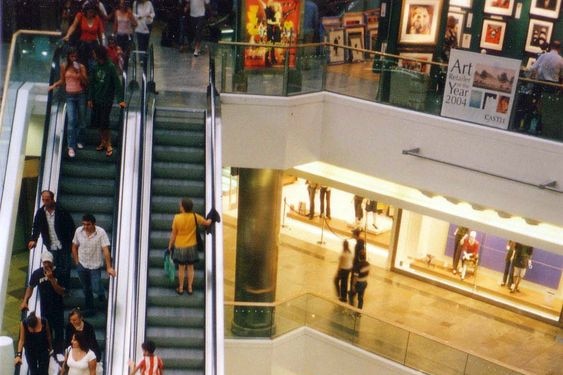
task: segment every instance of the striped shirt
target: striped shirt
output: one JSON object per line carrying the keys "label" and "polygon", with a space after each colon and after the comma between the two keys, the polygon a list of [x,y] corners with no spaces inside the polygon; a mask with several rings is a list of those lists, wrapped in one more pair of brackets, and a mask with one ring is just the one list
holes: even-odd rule
{"label": "striped shirt", "polygon": [[365,260],[361,261],[359,261],[354,270],[354,277],[356,278],[356,282],[366,282],[368,278],[370,263]]}
{"label": "striped shirt", "polygon": [[141,375],[161,375],[164,368],[164,364],[161,358],[155,355],[150,356],[144,356],[139,363],[137,367],[141,370]]}

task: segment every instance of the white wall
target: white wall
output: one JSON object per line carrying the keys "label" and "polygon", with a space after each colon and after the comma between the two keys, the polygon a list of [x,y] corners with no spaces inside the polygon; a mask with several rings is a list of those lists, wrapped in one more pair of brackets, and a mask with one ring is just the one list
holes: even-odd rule
{"label": "white wall", "polygon": [[495,177],[402,154],[402,150],[420,146],[422,155],[479,170],[535,184],[556,180],[563,187],[563,144],[533,137],[406,110],[325,92],[288,98],[222,94],[223,150],[223,166],[287,169],[306,162],[321,161],[394,182],[475,203],[516,215],[563,226],[563,194]]}
{"label": "white wall", "polygon": [[383,374],[390,375],[421,374],[421,373],[388,360],[306,327],[302,327],[274,340],[264,339],[265,340],[225,339],[225,372],[230,375],[340,375],[344,374],[349,375]]}

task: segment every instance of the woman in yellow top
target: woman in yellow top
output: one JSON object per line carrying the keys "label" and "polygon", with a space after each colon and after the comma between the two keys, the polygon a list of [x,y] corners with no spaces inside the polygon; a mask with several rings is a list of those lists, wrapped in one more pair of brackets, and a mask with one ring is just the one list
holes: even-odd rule
{"label": "woman in yellow top", "polygon": [[173,254],[173,259],[178,268],[178,279],[179,283],[176,291],[179,295],[183,294],[184,288],[184,281],[187,270],[187,291],[190,296],[193,292],[194,264],[198,261],[198,257],[196,230],[199,225],[209,226],[213,220],[204,218],[200,215],[193,212],[193,203],[191,199],[185,198],[181,200],[179,205],[180,213],[175,215],[173,220],[171,233],[168,247],[170,250],[174,249]]}

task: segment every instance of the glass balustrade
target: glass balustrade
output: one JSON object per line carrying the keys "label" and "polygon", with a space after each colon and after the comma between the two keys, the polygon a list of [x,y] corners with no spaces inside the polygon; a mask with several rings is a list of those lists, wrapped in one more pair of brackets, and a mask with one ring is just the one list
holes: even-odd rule
{"label": "glass balustrade", "polygon": [[[245,303],[229,302],[225,303],[225,338],[232,339],[276,338],[301,327],[308,327],[405,366],[430,374],[520,374],[515,371],[491,360],[479,357],[441,341],[368,315],[358,310],[313,294],[305,294],[289,300],[278,303]],[[268,330],[262,330],[259,336],[249,334],[250,331],[244,331],[236,324],[249,315],[258,316],[267,316],[267,320],[249,319],[254,323],[258,320],[265,326],[270,325]]]}
{"label": "glass balustrade", "polygon": [[[278,58],[276,64],[265,65],[264,56],[272,47],[268,45],[228,42],[222,42],[214,49],[217,72],[217,85],[223,93],[231,93],[276,96],[290,96],[325,91],[429,114],[440,116],[446,85],[446,64],[431,61],[431,54],[402,54],[398,56],[360,49],[329,44],[309,44],[275,48]],[[509,123],[508,130],[559,141],[563,140],[563,127],[560,120],[563,116],[562,93],[563,86],[530,79],[527,71],[521,69]]]}

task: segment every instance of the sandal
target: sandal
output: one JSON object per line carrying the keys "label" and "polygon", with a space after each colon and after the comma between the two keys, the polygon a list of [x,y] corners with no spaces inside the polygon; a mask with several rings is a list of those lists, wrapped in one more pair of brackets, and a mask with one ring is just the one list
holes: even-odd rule
{"label": "sandal", "polygon": [[103,143],[99,144],[96,148],[96,151],[101,151],[105,149],[105,145]]}
{"label": "sandal", "polygon": [[106,156],[108,157],[112,156],[113,152],[113,148],[111,146],[108,146],[107,150],[106,148]]}
{"label": "sandal", "polygon": [[185,291],[178,289],[180,288],[176,288],[175,290],[178,295],[182,295],[184,292]]}

